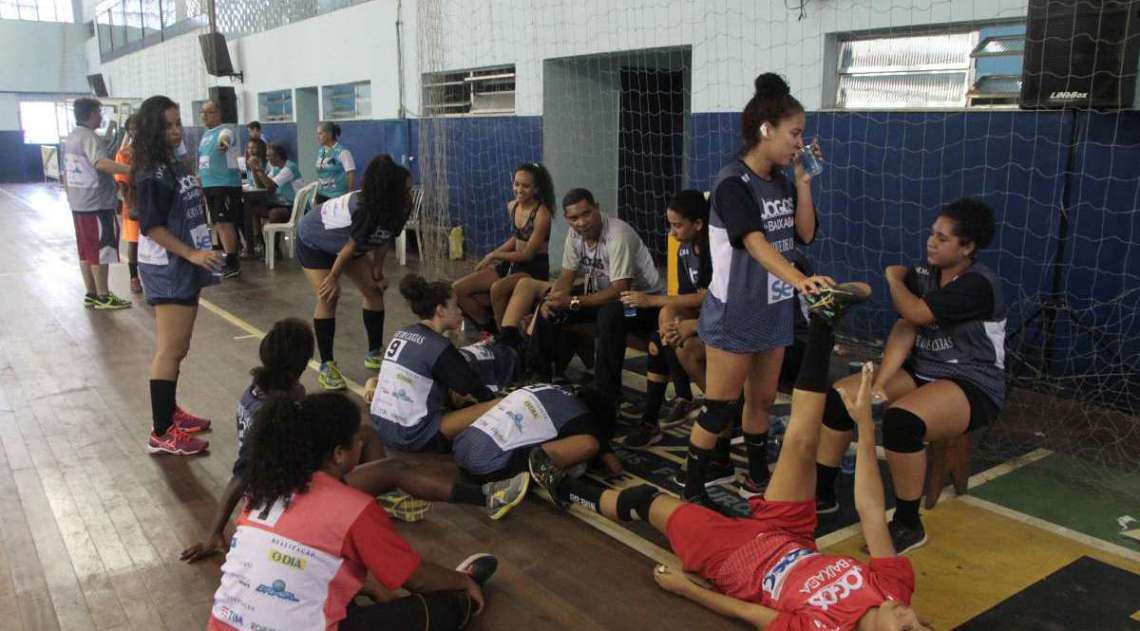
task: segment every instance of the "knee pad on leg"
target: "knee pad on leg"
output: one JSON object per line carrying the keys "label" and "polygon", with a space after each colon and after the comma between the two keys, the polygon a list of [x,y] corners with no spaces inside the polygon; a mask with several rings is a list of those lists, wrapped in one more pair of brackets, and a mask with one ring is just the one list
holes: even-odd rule
{"label": "knee pad on leg", "polygon": [[898,453],[914,453],[920,451],[924,448],[924,438],[927,430],[925,422],[910,411],[895,407],[886,410],[883,419],[883,445],[885,449]]}
{"label": "knee pad on leg", "polygon": [[827,427],[836,431],[844,432],[854,430],[855,426],[854,420],[850,416],[839,392],[835,388],[831,388],[827,391],[823,419],[823,424]]}
{"label": "knee pad on leg", "polygon": [[659,492],[654,486],[644,484],[621,491],[618,496],[616,510],[618,518],[622,521],[629,521],[635,518],[648,521],[650,507]]}
{"label": "knee pad on leg", "polygon": [[658,332],[654,332],[650,337],[648,345],[648,357],[647,372],[652,374],[663,375],[669,374],[669,368],[664,348]]}
{"label": "knee pad on leg", "polygon": [[709,432],[718,435],[723,431],[732,427],[733,422],[739,413],[736,401],[715,400],[707,399],[705,403],[705,408],[697,421],[699,426]]}

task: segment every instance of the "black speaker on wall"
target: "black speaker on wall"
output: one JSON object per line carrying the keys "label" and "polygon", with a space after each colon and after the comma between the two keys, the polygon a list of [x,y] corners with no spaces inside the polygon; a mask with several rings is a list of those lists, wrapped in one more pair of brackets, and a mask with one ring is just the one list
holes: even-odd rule
{"label": "black speaker on wall", "polygon": [[1029,0],[1020,105],[1028,109],[1072,107],[1102,109],[1130,108],[1140,106],[1137,96],[1137,69],[1140,58],[1140,0]]}
{"label": "black speaker on wall", "polygon": [[90,88],[95,96],[100,97],[107,97],[109,94],[104,80],[102,74],[95,74],[87,75],[87,79]]}
{"label": "black speaker on wall", "polygon": [[215,76],[231,76],[235,74],[229,54],[224,35],[220,33],[213,32],[200,35],[199,40],[205,66],[208,74]]}
{"label": "black speaker on wall", "polygon": [[225,86],[217,86],[209,88],[209,99],[217,105],[223,123],[230,124],[237,124],[238,120],[237,113],[237,105],[236,96],[234,88]]}

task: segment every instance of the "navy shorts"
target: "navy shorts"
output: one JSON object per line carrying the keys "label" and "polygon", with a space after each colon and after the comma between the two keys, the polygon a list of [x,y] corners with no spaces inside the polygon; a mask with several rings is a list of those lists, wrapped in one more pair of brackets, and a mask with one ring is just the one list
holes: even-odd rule
{"label": "navy shorts", "polygon": [[913,365],[908,360],[901,368],[909,374],[918,388],[939,380],[944,380],[952,382],[964,392],[970,408],[970,416],[967,428],[967,433],[988,425],[999,416],[1001,408],[977,386],[965,380],[958,378],[952,378],[930,379],[917,375],[914,371]]}

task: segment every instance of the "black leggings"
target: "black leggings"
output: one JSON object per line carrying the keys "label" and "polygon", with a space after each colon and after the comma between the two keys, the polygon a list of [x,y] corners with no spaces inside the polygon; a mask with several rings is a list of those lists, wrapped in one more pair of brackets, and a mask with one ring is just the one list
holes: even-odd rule
{"label": "black leggings", "polygon": [[446,631],[463,629],[475,614],[475,604],[464,591],[441,591],[416,594],[361,607],[350,602],[346,618],[341,621],[338,628],[342,631]]}

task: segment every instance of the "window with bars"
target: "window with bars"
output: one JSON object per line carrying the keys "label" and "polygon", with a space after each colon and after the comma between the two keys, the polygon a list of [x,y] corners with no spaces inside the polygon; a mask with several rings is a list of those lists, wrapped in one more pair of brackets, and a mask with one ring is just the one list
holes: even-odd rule
{"label": "window with bars", "polygon": [[278,90],[280,91],[263,92],[258,94],[259,118],[260,122],[291,122],[293,118],[292,90]]}
{"label": "window with bars", "polygon": [[515,110],[515,65],[508,65],[480,69],[462,70],[426,74],[422,76],[423,110],[424,116],[492,115],[514,114]]}
{"label": "window with bars", "polygon": [[331,120],[362,118],[371,114],[370,81],[340,84],[321,87],[323,119]]}
{"label": "window with bars", "polygon": [[1009,24],[954,32],[893,34],[888,36],[844,38],[837,43],[835,106],[841,109],[936,109],[1015,105],[1019,91],[1024,38],[1024,24]]}
{"label": "window with bars", "polygon": [[74,22],[72,5],[70,0],[0,0],[0,19],[7,19],[49,22]]}

